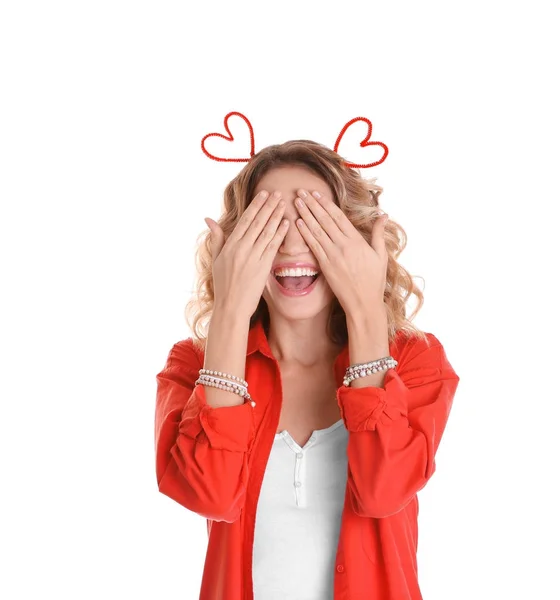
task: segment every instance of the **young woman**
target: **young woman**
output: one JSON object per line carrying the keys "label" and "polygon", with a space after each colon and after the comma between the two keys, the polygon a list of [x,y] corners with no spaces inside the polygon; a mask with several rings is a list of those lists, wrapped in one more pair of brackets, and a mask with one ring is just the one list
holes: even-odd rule
{"label": "young woman", "polygon": [[[382,189],[346,166],[337,153],[311,141],[292,141],[257,152],[225,190],[224,212],[218,222],[207,220],[210,229],[198,250],[199,285],[187,308],[194,337],[175,343],[157,380],[155,432],[158,491],[207,519],[209,540],[200,596],[200,600],[421,600],[416,561],[418,494],[435,471],[435,459],[459,380],[436,336],[417,329],[406,316],[405,302],[413,294],[419,300],[412,319],[423,303],[423,295],[397,259],[406,244],[406,234],[396,222],[384,221],[378,200]],[[210,318],[207,332],[200,322]]]}

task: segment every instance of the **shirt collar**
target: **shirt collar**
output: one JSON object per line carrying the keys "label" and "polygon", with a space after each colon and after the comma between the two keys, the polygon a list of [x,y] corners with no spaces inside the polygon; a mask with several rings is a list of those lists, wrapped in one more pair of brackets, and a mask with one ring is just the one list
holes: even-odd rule
{"label": "shirt collar", "polygon": [[263,354],[271,358],[273,358],[266,336],[261,318],[258,318],[249,331],[247,349],[247,356],[248,356],[258,350]]}

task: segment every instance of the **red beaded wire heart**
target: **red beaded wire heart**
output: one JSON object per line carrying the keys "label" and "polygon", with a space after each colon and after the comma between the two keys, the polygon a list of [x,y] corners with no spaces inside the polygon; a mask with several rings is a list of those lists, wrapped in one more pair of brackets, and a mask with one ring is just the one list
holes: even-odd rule
{"label": "red beaded wire heart", "polygon": [[358,164],[350,162],[345,163],[347,167],[354,168],[370,168],[382,163],[386,158],[388,154],[388,148],[384,143],[377,141],[369,141],[372,133],[372,124],[370,120],[364,117],[356,117],[344,125],[338,137],[334,146],[334,151],[338,153],[338,148],[343,137],[349,127],[354,123],[360,121],[366,122],[368,126],[368,130],[367,134],[360,143],[360,147],[375,146],[380,146],[385,150],[382,158],[376,162],[364,164]]}
{"label": "red beaded wire heart", "polygon": [[[201,144],[202,150],[206,156],[214,160],[224,162],[249,162],[255,153],[254,133],[253,128],[248,118],[240,112],[232,111],[225,116],[224,121],[224,125],[227,135],[216,133],[209,133],[202,138]],[[218,137],[232,143],[235,140],[228,126],[228,121],[231,116],[239,116],[244,120],[249,129],[251,145],[250,154],[249,158],[224,158],[213,155],[205,148],[205,141],[211,137]],[[361,121],[366,122],[368,126],[368,130],[367,134],[360,143],[361,147],[373,146],[377,145],[384,149],[384,153],[381,159],[372,163],[360,164],[345,161],[345,165],[350,168],[368,168],[376,166],[382,163],[388,157],[388,148],[383,142],[377,141],[370,141],[372,130],[372,124],[370,120],[364,117],[356,117],[347,122],[339,133],[334,146],[334,152],[338,152],[338,148],[342,139],[348,128],[356,122]]]}
{"label": "red beaded wire heart", "polygon": [[[239,112],[234,111],[227,114],[224,120],[224,126],[228,134],[227,136],[219,133],[211,133],[204,136],[201,142],[202,151],[210,158],[217,161],[228,162],[247,162],[254,156],[255,152],[254,135],[253,128],[248,118]],[[205,141],[211,137],[218,137],[226,140],[230,142],[234,141],[233,135],[232,135],[228,125],[228,121],[231,116],[239,116],[245,121],[249,129],[251,143],[250,158],[223,158],[212,155],[205,149]]]}

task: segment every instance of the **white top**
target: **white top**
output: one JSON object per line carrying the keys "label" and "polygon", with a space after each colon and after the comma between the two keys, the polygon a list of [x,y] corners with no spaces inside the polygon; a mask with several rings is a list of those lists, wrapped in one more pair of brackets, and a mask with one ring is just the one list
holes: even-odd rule
{"label": "white top", "polygon": [[257,507],[253,555],[253,591],[255,600],[325,600],[333,598],[335,560],[338,543],[347,479],[347,454],[348,432],[342,419],[327,429],[315,431],[302,449],[286,431],[276,434],[267,465]]}

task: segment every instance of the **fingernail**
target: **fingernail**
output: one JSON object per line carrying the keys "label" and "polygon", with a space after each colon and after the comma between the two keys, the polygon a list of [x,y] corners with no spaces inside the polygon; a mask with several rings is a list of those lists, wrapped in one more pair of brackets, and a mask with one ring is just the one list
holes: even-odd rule
{"label": "fingernail", "polygon": [[317,199],[320,199],[321,198],[321,194],[319,192],[315,191],[311,194]]}
{"label": "fingernail", "polygon": [[307,197],[307,193],[303,190],[299,190],[298,193],[300,197],[305,198]]}

